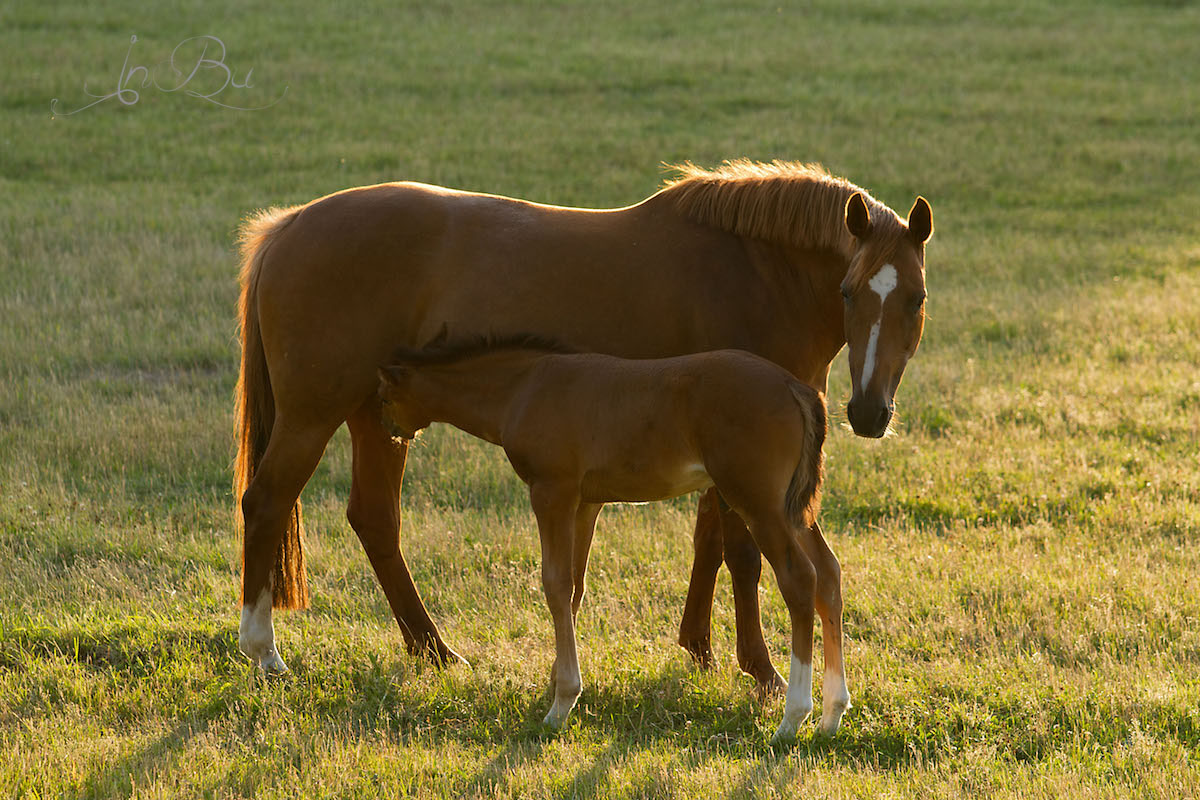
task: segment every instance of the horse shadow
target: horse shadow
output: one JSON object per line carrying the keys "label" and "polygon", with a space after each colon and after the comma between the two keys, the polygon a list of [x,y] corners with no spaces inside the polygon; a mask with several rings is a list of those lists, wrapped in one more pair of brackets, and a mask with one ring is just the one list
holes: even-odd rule
{"label": "horse shadow", "polygon": [[[140,776],[169,774],[183,762],[195,740],[234,725],[240,738],[250,742],[270,718],[261,712],[264,694],[293,694],[292,703],[322,731],[373,730],[397,742],[420,741],[433,748],[446,741],[494,750],[488,762],[466,777],[465,795],[487,795],[509,785],[516,773],[542,763],[557,737],[577,737],[598,743],[564,784],[572,797],[597,797],[612,788],[610,776],[628,761],[669,748],[686,768],[700,768],[714,759],[745,758],[747,764],[730,789],[734,795],[767,784],[785,786],[810,759],[873,763],[883,769],[897,769],[912,762],[903,742],[870,737],[804,738],[788,748],[774,748],[767,742],[778,708],[762,714],[748,677],[744,696],[731,702],[727,693],[686,688],[702,674],[682,656],[650,671],[628,672],[608,681],[587,686],[563,733],[548,732],[540,723],[551,698],[548,687],[532,693],[522,686],[463,703],[462,698],[442,697],[449,690],[470,691],[461,674],[442,673],[414,658],[363,659],[335,667],[351,687],[343,701],[322,704],[306,688],[327,680],[321,666],[305,666],[305,653],[297,653],[294,674],[268,679],[240,657],[233,633],[224,629],[164,631],[127,621],[98,634],[44,629],[17,635],[25,652],[72,659],[90,672],[116,674],[118,680],[131,682],[152,677],[167,658],[201,658],[214,665],[213,691],[176,710],[165,731],[93,769],[67,797],[133,796]],[[446,674],[443,687],[427,685],[415,693],[409,685],[419,677]],[[273,781],[270,773],[237,772],[244,786]],[[216,792],[231,776],[218,769],[206,782]],[[475,714],[497,716],[490,726],[468,723]],[[645,792],[656,794],[655,776],[640,776]],[[294,757],[303,758],[303,743]]]}

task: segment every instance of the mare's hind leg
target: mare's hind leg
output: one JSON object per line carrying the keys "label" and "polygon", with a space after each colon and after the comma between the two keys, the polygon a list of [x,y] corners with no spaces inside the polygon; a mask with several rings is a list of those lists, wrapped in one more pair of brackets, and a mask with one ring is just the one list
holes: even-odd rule
{"label": "mare's hind leg", "polygon": [[758,594],[762,565],[762,552],[741,517],[734,511],[722,503],[720,515],[725,561],[730,571],[735,607],[736,649],[739,667],[757,680],[760,694],[765,695],[784,691],[787,685],[773,666],[762,632]]}
{"label": "mare's hind leg", "polygon": [[694,540],[695,555],[687,599],[680,628],[679,642],[703,668],[711,666],[712,658],[710,625],[715,583],[722,561],[729,566],[734,596],[737,658],[741,669],[755,678],[761,695],[784,691],[786,684],[772,664],[762,633],[758,597],[762,557],[760,551],[740,517],[724,503],[716,489],[712,488],[702,496],[699,505]]}
{"label": "mare's hind leg", "polygon": [[241,500],[244,522],[243,606],[239,630],[239,649],[268,673],[286,672],[287,667],[277,652],[272,617],[272,578],[279,546],[300,493],[321,458],[332,431],[320,428],[306,429],[290,426],[286,420],[277,417],[269,444]]}
{"label": "mare's hind leg", "polygon": [[407,442],[395,442],[382,426],[378,402],[373,400],[365,404],[347,419],[353,446],[352,488],[347,513],[348,520],[361,541],[401,630],[410,653],[424,655],[440,665],[466,661],[446,645],[420,598],[400,548],[400,515],[399,498],[407,454]]}
{"label": "mare's hind leg", "polygon": [[702,668],[710,668],[712,663],[711,634],[711,616],[716,579],[724,558],[719,507],[719,495],[713,487],[702,495],[698,505],[694,537],[694,559],[687,597],[681,621],[678,642]]}
{"label": "mare's hind leg", "polygon": [[843,649],[841,578],[840,565],[825,540],[818,524],[814,522],[811,528],[800,532],[798,540],[801,547],[812,562],[816,571],[815,607],[822,621],[825,666],[822,686],[823,710],[820,728],[822,733],[832,735],[838,730],[843,715],[851,706],[845,675]]}

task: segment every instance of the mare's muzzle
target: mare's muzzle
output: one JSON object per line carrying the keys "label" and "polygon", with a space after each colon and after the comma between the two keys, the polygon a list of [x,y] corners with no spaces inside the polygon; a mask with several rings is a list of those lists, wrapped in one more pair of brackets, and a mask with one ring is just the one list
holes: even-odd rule
{"label": "mare's muzzle", "polygon": [[847,415],[852,428],[857,435],[870,438],[882,438],[886,433],[894,411],[894,404],[881,398],[866,399],[856,394],[849,402],[847,406]]}

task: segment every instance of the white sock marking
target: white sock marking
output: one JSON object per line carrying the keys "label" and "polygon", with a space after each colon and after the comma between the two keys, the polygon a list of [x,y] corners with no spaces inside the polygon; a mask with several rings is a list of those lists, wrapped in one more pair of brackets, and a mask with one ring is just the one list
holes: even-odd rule
{"label": "white sock marking", "polygon": [[783,718],[774,736],[772,741],[786,741],[795,737],[800,725],[811,713],[813,708],[812,689],[812,663],[802,663],[794,653],[791,660],[785,706]]}
{"label": "white sock marking", "polygon": [[833,735],[838,730],[844,712],[851,707],[850,698],[845,679],[844,673],[840,670],[834,672],[826,669],[823,679],[823,712],[820,724],[820,729],[824,734]]}
{"label": "white sock marking", "polygon": [[272,673],[286,672],[287,668],[275,649],[275,638],[272,619],[272,593],[270,587],[265,587],[254,604],[247,604],[243,606],[239,632],[239,649],[265,671]]}
{"label": "white sock marking", "polygon": [[812,663],[802,663],[797,656],[793,654],[791,660],[788,687],[785,704],[784,717],[791,720],[797,725],[801,722],[811,713],[813,706],[812,679]]}
{"label": "white sock marking", "polygon": [[898,276],[895,266],[889,263],[884,265],[871,279],[868,285],[880,297],[880,313],[879,318],[872,327],[870,333],[861,373],[860,386],[861,391],[865,392],[873,374],[877,358],[876,352],[883,314],[883,306],[888,296],[896,287],[898,283]]}

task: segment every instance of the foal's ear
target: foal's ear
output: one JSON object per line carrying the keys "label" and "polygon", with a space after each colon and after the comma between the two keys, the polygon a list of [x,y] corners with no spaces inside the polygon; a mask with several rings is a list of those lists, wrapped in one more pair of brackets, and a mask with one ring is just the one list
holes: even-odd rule
{"label": "foal's ear", "polygon": [[867,238],[871,231],[871,223],[870,214],[864,198],[861,192],[855,192],[847,201],[845,213],[845,223],[847,228],[852,235],[861,240]]}
{"label": "foal's ear", "polygon": [[933,232],[932,214],[930,204],[922,197],[918,195],[908,215],[908,223],[909,233],[916,244],[923,244],[930,238]]}

